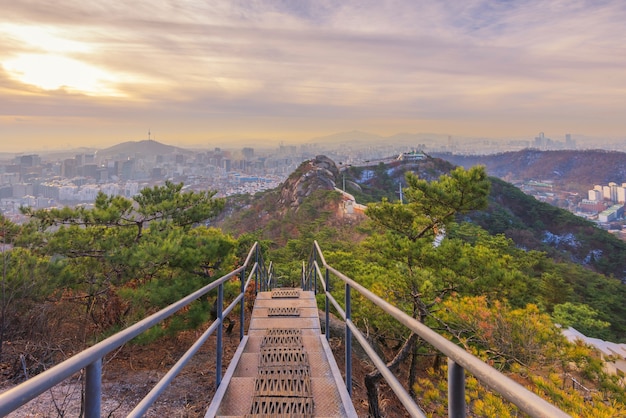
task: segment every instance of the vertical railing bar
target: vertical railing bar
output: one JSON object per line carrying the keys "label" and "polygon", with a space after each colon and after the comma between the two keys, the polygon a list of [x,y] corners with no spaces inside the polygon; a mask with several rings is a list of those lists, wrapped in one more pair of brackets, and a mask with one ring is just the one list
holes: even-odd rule
{"label": "vertical railing bar", "polygon": [[317,255],[314,251],[313,254],[313,261],[312,266],[313,268],[309,270],[308,280],[309,284],[308,282],[309,287],[311,285],[310,280],[311,282],[310,276],[311,278],[311,271],[315,271],[313,269],[314,267],[317,263]]}
{"label": "vertical railing bar", "polygon": [[239,333],[240,337],[240,341],[242,341],[244,336],[245,309],[245,268],[241,273],[240,277],[241,285],[240,287],[242,296],[240,304],[240,327]]}
{"label": "vertical railing bar", "polygon": [[329,325],[330,327],[329,304],[329,298],[328,296],[330,291],[329,278],[329,271],[327,268],[325,271],[325,307],[325,328],[326,338],[328,342],[330,339],[330,332]]}
{"label": "vertical railing bar", "polygon": [[[258,267],[257,270],[255,272],[255,295],[258,294],[259,289],[258,276]],[[255,249],[255,262],[259,267],[258,252],[258,245]]]}
{"label": "vertical railing bar", "polygon": [[[349,395],[352,396],[352,333],[346,322],[345,335],[345,373],[346,385]],[[346,321],[351,320],[351,296],[350,285],[346,283],[345,290],[345,307]]]}
{"label": "vertical railing bar", "polygon": [[223,346],[222,342],[223,326],[223,284],[218,285],[217,313],[218,317],[217,321],[218,320],[220,322],[220,326],[218,326],[217,333],[216,374],[216,388],[220,385],[222,377],[222,368]]}
{"label": "vertical railing bar", "polygon": [[449,418],[465,418],[466,414],[465,393],[465,372],[462,366],[451,359],[448,359],[448,414]]}
{"label": "vertical railing bar", "polygon": [[312,284],[315,288],[315,294],[319,293],[317,287],[320,282],[318,280],[318,272],[320,272],[318,263],[316,261],[312,267],[311,266],[310,273],[310,279]]}
{"label": "vertical railing bar", "polygon": [[262,253],[260,253],[261,267],[260,276],[263,283],[264,290],[267,291],[269,290],[269,285],[267,282],[267,273]]}
{"label": "vertical railing bar", "polygon": [[86,367],[85,370],[85,418],[100,418],[101,414],[102,378],[102,357]]}
{"label": "vertical railing bar", "polygon": [[263,291],[267,291],[267,284],[265,278],[265,268],[263,256],[261,252],[259,252],[260,267],[261,267],[259,272],[260,280],[263,284]]}

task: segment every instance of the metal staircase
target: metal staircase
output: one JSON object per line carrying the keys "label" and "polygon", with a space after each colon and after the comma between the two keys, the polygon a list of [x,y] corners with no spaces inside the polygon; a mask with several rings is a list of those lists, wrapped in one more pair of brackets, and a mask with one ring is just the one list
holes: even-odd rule
{"label": "metal staircase", "polygon": [[258,293],[254,307],[247,336],[240,347],[241,354],[232,361],[222,382],[223,386],[214,397],[205,417],[264,417],[287,416],[310,417],[356,417],[355,411],[329,347],[321,332],[314,292],[300,289],[276,289],[272,291]]}

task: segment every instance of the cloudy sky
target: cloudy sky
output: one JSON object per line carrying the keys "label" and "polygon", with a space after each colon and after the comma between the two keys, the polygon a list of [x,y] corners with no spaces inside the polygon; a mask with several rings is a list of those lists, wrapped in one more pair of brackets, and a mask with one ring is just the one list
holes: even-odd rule
{"label": "cloudy sky", "polygon": [[173,144],[266,143],[270,145],[355,129],[385,135],[401,132],[432,132],[459,136],[534,137],[540,130],[557,139],[566,133],[626,137],[626,4],[623,0],[428,0],[132,0],[0,0],[0,152],[81,145],[101,146],[146,138],[149,128],[157,141]]}

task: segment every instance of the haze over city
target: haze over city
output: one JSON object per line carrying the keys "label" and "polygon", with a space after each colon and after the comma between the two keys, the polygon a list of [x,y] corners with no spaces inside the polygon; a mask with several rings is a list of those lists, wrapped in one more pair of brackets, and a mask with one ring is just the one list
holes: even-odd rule
{"label": "haze over city", "polygon": [[355,129],[385,135],[401,132],[430,132],[448,135],[497,138],[534,137],[539,131],[560,139],[567,133],[593,138],[626,138],[626,4],[622,1],[437,1],[178,1],[62,0],[57,2],[0,0],[0,152],[35,151],[83,146],[103,147],[146,138],[149,128],[157,141],[182,146],[243,144],[275,146],[279,141],[304,141],[316,136]]}

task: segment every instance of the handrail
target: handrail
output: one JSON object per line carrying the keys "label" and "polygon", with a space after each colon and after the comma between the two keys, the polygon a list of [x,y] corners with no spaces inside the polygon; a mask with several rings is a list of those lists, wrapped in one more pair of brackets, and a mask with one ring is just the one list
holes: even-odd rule
{"label": "handrail", "polygon": [[[329,300],[346,323],[346,383],[351,393],[351,386],[351,351],[348,347],[352,332],[395,393],[411,415],[420,417],[424,415],[417,405],[387,368],[385,364],[368,345],[366,339],[352,322],[350,316],[350,292],[352,288],[376,305],[449,358],[450,366],[448,375],[449,383],[449,416],[465,416],[464,377],[463,369],[469,371],[477,379],[515,405],[522,411],[534,418],[560,418],[571,417],[569,415],[468,352],[375,294],[326,263],[319,244],[315,240],[309,262],[307,273],[303,275],[303,283],[311,279],[310,271],[315,270],[324,286],[326,301],[326,333],[328,334],[329,325],[328,304]],[[329,291],[329,277],[330,273],[342,281],[346,289],[346,310],[342,309]],[[326,269],[326,275],[324,280],[317,260],[321,261],[321,266]],[[315,273],[311,278],[315,280]]]}
{"label": "handrail", "polygon": [[[241,306],[240,337],[243,333],[243,319],[245,290],[250,282],[253,274],[259,274],[259,259],[260,252],[256,241],[251,248],[243,265],[167,307],[81,352],[46,371],[1,394],[0,395],[0,416],[4,416],[20,407],[32,399],[83,369],[86,369],[87,379],[84,410],[86,418],[100,417],[101,385],[101,369],[104,356],[125,344],[148,329],[169,317],[212,290],[218,287],[218,317],[178,362],[137,406],[130,416],[139,416],[149,408],[159,395],[212,333],[216,330],[218,339],[216,373],[217,387],[221,379],[221,334],[224,315],[230,313],[238,302]],[[241,292],[227,308],[223,311],[220,303],[223,297],[223,284],[241,273]],[[254,255],[256,260],[245,283],[245,273]]]}

